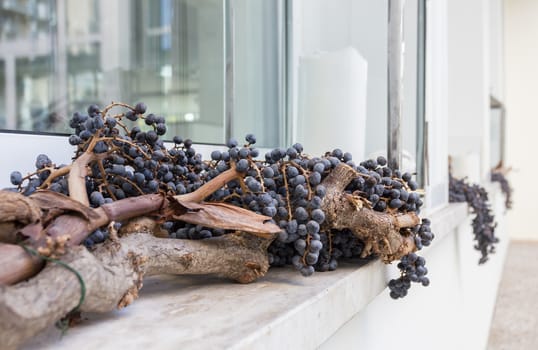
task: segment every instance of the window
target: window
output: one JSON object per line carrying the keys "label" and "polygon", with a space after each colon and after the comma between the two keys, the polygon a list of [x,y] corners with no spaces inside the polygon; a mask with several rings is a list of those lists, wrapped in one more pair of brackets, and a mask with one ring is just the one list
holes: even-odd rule
{"label": "window", "polygon": [[205,1],[171,0],[100,1],[96,0],[24,0],[0,2],[0,56],[2,76],[15,78],[0,80],[0,102],[1,129],[68,133],[67,121],[73,111],[84,111],[89,104],[96,103],[102,106],[114,100],[130,103],[145,102],[151,112],[165,116],[169,127],[167,138],[177,134],[200,143],[224,143],[230,136],[241,137],[249,131],[257,134],[260,145],[270,147],[285,144],[285,98],[282,93],[285,79],[284,59],[285,51],[284,29],[286,12],[284,1],[210,0]]}
{"label": "window", "polygon": [[[92,102],[102,106],[114,101],[133,103],[144,101],[152,112],[166,117],[168,128],[167,138],[177,135],[191,138],[197,143],[223,144],[230,137],[242,138],[246,133],[255,133],[260,147],[288,146],[293,142],[302,142],[307,152],[314,156],[337,147],[352,153],[356,161],[387,154],[388,116],[388,28],[389,2],[374,0],[319,0],[299,1],[277,0],[141,0],[125,1],[76,0],[22,0],[0,2],[1,30],[0,43],[0,129],[69,134],[68,120],[72,112],[85,110]],[[403,36],[400,42],[404,51],[401,135],[402,170],[416,171],[420,183],[423,175],[424,143],[424,33],[419,10],[426,0],[407,0],[403,9]]]}
{"label": "window", "polygon": [[[373,0],[313,0],[293,5],[293,39],[295,43],[290,67],[296,85],[290,87],[294,94],[294,139],[303,142],[307,150],[316,155],[337,147],[352,153],[357,161],[387,155],[389,86],[387,69],[390,64],[388,55],[389,47],[389,2]],[[403,22],[402,37],[393,44],[402,46],[402,68],[401,122],[397,127],[401,134],[400,151],[404,156],[399,168],[418,173],[419,180],[423,184],[423,160],[424,155],[423,140],[425,92],[424,88],[425,54],[424,0],[410,0],[405,2],[400,15]]]}
{"label": "window", "polygon": [[297,3],[293,2],[293,39],[295,43],[291,66],[295,84],[292,88],[294,96],[294,139],[302,142],[312,155],[318,155],[337,147],[352,153],[357,161],[378,153],[386,153],[387,141],[387,27],[388,5],[387,1],[367,0],[340,0],[332,1],[316,0]]}

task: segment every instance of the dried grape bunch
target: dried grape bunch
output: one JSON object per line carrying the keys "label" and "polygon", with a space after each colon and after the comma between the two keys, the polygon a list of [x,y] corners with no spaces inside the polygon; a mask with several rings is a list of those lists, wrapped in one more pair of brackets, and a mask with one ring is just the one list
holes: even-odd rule
{"label": "dried grape bunch", "polygon": [[[390,168],[384,156],[364,161],[357,165],[350,154],[337,148],[318,157],[307,155],[299,142],[287,148],[276,148],[261,156],[256,146],[256,136],[247,134],[243,143],[231,138],[224,147],[211,152],[210,159],[205,160],[195,149],[191,140],[175,136],[168,145],[161,139],[167,130],[165,118],[147,112],[145,103],[138,103],[134,107],[120,103],[114,103],[102,109],[95,105],[88,106],[87,113],[75,113],[69,122],[75,133],[69,137],[69,143],[76,147],[74,161],[91,153],[95,156],[88,164],[85,176],[85,190],[89,206],[95,208],[121,199],[154,193],[181,195],[192,193],[224,172],[234,169],[241,175],[223,185],[204,200],[209,202],[230,204],[265,216],[280,227],[281,231],[268,248],[268,258],[271,266],[293,265],[306,277],[317,271],[336,270],[339,261],[352,258],[367,259],[379,257],[387,263],[401,259],[401,276],[397,283],[399,292],[390,295],[403,297],[399,280],[426,284],[423,273],[415,279],[406,262],[414,261],[415,251],[429,245],[434,236],[428,219],[419,220],[418,214],[423,203],[411,174]],[[328,195],[330,177],[343,168],[348,177],[336,194],[360,210],[384,217],[384,221],[403,222],[389,238],[372,231],[385,231],[384,227],[354,227],[344,224],[334,225],[335,218],[328,219],[327,203],[334,199],[335,194]],[[69,186],[70,165],[57,166],[45,155],[39,155],[36,161],[36,172],[23,177],[18,171],[11,174],[11,181],[24,195],[30,195],[38,189],[47,189],[69,195],[75,190]],[[165,221],[160,223],[161,234],[169,238],[199,240],[225,235],[231,231],[180,221]],[[106,240],[110,236],[109,227],[102,227],[90,234],[83,243],[91,247]],[[122,222],[116,222],[114,230],[121,230]]]}
{"label": "dried grape bunch", "polygon": [[491,211],[487,191],[481,186],[477,184],[470,184],[464,179],[456,179],[449,172],[449,202],[467,202],[472,212],[475,216],[472,222],[472,226],[474,235],[474,239],[476,242],[475,248],[481,252],[481,257],[478,264],[484,264],[488,259],[488,255],[495,252],[495,244],[499,241],[495,234],[496,222],[495,224],[494,216]]}

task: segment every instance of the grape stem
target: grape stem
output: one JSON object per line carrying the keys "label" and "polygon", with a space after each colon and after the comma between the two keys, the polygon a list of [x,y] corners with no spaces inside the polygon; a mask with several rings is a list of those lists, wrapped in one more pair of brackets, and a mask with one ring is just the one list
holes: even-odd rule
{"label": "grape stem", "polygon": [[87,167],[90,162],[95,160],[99,158],[103,158],[105,154],[101,156],[95,154],[90,150],[93,148],[91,144],[87,151],[78,157],[72,164],[71,168],[69,172],[68,185],[70,197],[74,199],[87,206],[89,206],[89,201],[87,193],[86,186]]}
{"label": "grape stem", "polygon": [[101,111],[102,116],[104,117],[112,108],[117,106],[119,107],[123,107],[129,109],[134,112],[135,110],[135,108],[129,105],[124,103],[116,102],[113,101]]}
{"label": "grape stem", "polygon": [[99,168],[99,170],[102,175],[101,179],[103,182],[104,187],[107,192],[114,201],[118,200],[117,199],[114,193],[115,192],[111,190],[107,180],[106,171],[102,162],[103,161],[98,161],[97,164]]}
{"label": "grape stem", "polygon": [[289,192],[289,188],[287,178],[286,169],[287,165],[288,164],[284,163],[281,168],[282,175],[284,183],[284,186],[286,190],[286,200],[288,212],[288,220],[291,220],[292,216],[291,210],[291,206]]}
{"label": "grape stem", "polygon": [[307,188],[308,194],[308,195],[307,199],[310,200],[312,199],[312,190],[310,184],[308,180],[308,174],[306,170],[302,167],[297,164],[296,162],[292,161],[291,160],[291,164],[293,164],[302,174],[305,178],[306,181],[305,182]]}
{"label": "grape stem", "polygon": [[249,159],[249,162],[251,165],[255,170],[257,174],[257,176],[260,182],[261,186],[261,192],[265,192],[265,189],[264,180],[258,167],[255,162],[251,159]]}
{"label": "grape stem", "polygon": [[241,175],[236,169],[234,165],[232,164],[231,168],[221,173],[210,181],[206,183],[196,190],[190,193],[179,195],[174,196],[178,201],[191,202],[199,203],[219,189],[225,186],[229,182],[235,179],[242,179]]}
{"label": "grape stem", "polygon": [[68,174],[71,171],[72,165],[68,165],[61,168],[52,170],[50,174],[47,178],[39,188],[42,189],[47,189],[51,184],[54,179]]}

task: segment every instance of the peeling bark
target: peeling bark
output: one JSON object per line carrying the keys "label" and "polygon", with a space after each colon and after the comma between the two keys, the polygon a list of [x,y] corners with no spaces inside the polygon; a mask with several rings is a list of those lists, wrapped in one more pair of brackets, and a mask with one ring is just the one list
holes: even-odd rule
{"label": "peeling bark", "polygon": [[25,197],[16,192],[2,191],[0,203],[0,242],[7,243],[12,243],[16,242],[16,235],[19,230],[24,227],[38,222],[41,218],[41,212],[40,207],[27,197]]}
{"label": "peeling bark", "polygon": [[392,213],[377,212],[364,206],[361,200],[351,195],[343,194],[344,190],[351,181],[359,175],[354,169],[344,164],[339,164],[324,180],[323,184],[328,190],[322,202],[322,207],[326,214],[325,227],[338,230],[349,229],[366,244],[362,253],[363,257],[373,254],[378,254],[386,263],[396,260],[409,253],[416,250],[414,240],[401,234],[401,229],[414,227],[420,223],[419,217],[413,211],[405,214],[396,212]]}

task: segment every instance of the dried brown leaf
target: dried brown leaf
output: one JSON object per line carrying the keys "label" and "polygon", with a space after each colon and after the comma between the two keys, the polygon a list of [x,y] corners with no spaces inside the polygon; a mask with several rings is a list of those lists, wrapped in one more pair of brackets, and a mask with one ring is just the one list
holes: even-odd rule
{"label": "dried brown leaf", "polygon": [[46,190],[42,190],[34,193],[30,197],[41,209],[43,213],[42,221],[44,226],[57,217],[68,213],[71,214],[77,214],[89,221],[99,219],[100,215],[96,213],[93,209],[71,198],[60,193]]}
{"label": "dried brown leaf", "polygon": [[20,229],[30,226],[33,229],[29,230],[29,234],[39,234],[40,230],[38,228],[41,216],[41,211],[38,205],[29,198],[17,192],[5,191],[0,191],[0,241],[4,242],[15,243],[17,235]]}
{"label": "dried brown leaf", "polygon": [[271,218],[267,216],[260,215],[248,210],[232,205],[224,203],[216,203],[204,202],[198,203],[181,201],[174,198],[168,208],[174,212],[170,215],[173,219],[187,222],[193,224],[202,225],[207,227],[248,232],[264,238],[271,238],[281,230],[278,226],[270,222]]}
{"label": "dried brown leaf", "polygon": [[41,213],[38,207],[27,197],[17,192],[5,191],[0,191],[0,223],[15,222],[22,224],[28,224],[37,222],[41,218]]}

